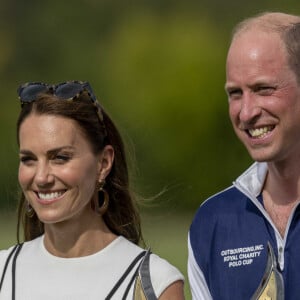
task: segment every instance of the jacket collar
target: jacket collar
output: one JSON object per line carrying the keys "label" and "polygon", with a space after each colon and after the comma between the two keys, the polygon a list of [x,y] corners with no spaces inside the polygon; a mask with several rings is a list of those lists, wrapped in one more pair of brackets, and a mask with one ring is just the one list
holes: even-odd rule
{"label": "jacket collar", "polygon": [[267,163],[263,162],[255,162],[243,173],[236,179],[233,183],[236,187],[247,194],[252,196],[253,197],[257,197],[261,192],[264,184],[268,169],[267,168]]}

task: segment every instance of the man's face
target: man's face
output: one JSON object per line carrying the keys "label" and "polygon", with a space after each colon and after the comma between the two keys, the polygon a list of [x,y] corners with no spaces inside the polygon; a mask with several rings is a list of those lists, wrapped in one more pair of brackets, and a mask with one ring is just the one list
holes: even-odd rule
{"label": "man's face", "polygon": [[229,112],[233,127],[239,139],[243,142],[252,158],[257,161],[278,162],[288,159],[294,159],[300,156],[300,89],[296,76],[287,63],[287,55],[285,47],[277,34],[268,32],[268,33],[252,29],[242,33],[234,38],[228,53],[226,68],[226,83],[225,87],[229,98]]}

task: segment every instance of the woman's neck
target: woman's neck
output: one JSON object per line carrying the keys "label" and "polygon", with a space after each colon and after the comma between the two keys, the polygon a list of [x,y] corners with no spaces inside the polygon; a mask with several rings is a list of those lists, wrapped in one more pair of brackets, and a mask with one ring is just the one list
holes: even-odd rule
{"label": "woman's neck", "polygon": [[52,254],[59,257],[80,257],[93,254],[104,248],[113,241],[117,237],[108,228],[101,217],[97,215],[93,212],[93,216],[83,221],[80,217],[73,220],[69,220],[53,224],[45,224],[45,233],[44,244],[46,249]]}

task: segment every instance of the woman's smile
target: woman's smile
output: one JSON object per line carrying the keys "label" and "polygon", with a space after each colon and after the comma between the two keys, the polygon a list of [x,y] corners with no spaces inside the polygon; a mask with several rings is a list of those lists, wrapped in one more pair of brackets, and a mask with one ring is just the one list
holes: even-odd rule
{"label": "woman's smile", "polygon": [[86,140],[78,126],[74,121],[62,117],[47,115],[30,115],[23,123],[20,128],[20,154],[19,181],[25,196],[41,221],[49,224],[67,220],[78,214],[85,213],[93,213],[92,208],[86,210],[95,194],[95,190],[101,163],[99,163],[99,155],[94,154],[89,143]]}
{"label": "woman's smile", "polygon": [[57,191],[50,191],[36,192],[37,197],[39,202],[45,202],[47,203],[52,202],[58,200],[60,200],[63,196],[67,190],[61,190]]}

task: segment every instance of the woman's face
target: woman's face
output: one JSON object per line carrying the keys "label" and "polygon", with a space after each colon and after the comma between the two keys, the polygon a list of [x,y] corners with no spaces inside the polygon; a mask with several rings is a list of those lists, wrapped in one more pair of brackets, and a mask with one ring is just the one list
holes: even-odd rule
{"label": "woman's face", "polygon": [[25,119],[20,128],[19,135],[20,147],[19,182],[26,198],[35,211],[40,220],[46,224],[51,224],[66,221],[80,216],[80,220],[84,215],[94,214],[90,205],[91,198],[95,196],[95,188],[96,182],[100,179],[104,179],[109,172],[110,168],[110,164],[103,153],[96,155],[92,152],[91,147],[87,140],[84,136],[76,122],[70,119],[58,116],[50,115],[38,115],[32,114]]}

